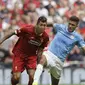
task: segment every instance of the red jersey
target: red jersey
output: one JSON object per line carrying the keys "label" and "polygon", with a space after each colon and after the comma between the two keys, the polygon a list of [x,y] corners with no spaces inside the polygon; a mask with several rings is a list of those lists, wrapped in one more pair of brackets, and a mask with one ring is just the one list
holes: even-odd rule
{"label": "red jersey", "polygon": [[41,47],[43,48],[47,46],[49,39],[49,38],[46,32],[42,32],[44,33],[40,36],[37,36],[35,32],[35,29],[33,25],[24,25],[20,30],[16,30],[17,32],[17,36],[19,36],[19,38],[17,42],[14,47],[13,52],[14,54],[18,53],[19,55],[19,53],[24,55],[25,56],[31,56],[36,55],[36,52],[40,46]]}

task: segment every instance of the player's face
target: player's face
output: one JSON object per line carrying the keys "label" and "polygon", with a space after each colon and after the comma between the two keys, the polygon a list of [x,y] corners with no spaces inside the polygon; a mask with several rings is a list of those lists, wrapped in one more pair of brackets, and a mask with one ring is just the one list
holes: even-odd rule
{"label": "player's face", "polygon": [[69,32],[73,32],[76,28],[78,25],[78,23],[74,21],[69,21],[68,26],[68,30]]}
{"label": "player's face", "polygon": [[47,23],[46,22],[42,22],[40,21],[37,25],[37,29],[38,33],[43,33],[44,32],[46,27],[47,27]]}

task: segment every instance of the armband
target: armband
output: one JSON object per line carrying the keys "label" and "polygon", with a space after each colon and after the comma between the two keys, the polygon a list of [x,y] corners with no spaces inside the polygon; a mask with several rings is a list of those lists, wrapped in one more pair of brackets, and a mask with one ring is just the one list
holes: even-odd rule
{"label": "armband", "polygon": [[15,34],[17,34],[17,30],[15,30]]}

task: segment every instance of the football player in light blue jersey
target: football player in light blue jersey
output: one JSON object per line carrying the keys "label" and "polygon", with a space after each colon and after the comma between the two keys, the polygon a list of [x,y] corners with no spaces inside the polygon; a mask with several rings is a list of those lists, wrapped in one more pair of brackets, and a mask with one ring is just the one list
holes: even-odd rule
{"label": "football player in light blue jersey", "polygon": [[85,50],[85,43],[81,35],[76,32],[75,30],[77,27],[79,22],[79,18],[75,16],[71,16],[69,19],[68,26],[67,26],[63,24],[55,24],[54,23],[53,28],[56,32],[54,39],[52,40],[48,47],[48,50],[44,52],[43,53],[40,61],[38,65],[37,66],[36,72],[35,72],[33,85],[38,85],[38,82],[41,74],[43,70],[44,65],[45,66],[49,67],[50,73],[51,75],[52,85],[58,85],[61,74],[61,73],[65,59],[66,59],[66,57],[76,44],[78,47],[83,49],[84,52]]}

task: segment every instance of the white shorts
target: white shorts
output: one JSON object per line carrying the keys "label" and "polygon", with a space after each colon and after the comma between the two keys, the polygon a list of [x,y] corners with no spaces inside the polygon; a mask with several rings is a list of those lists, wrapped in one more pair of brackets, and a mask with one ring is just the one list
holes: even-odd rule
{"label": "white shorts", "polygon": [[55,55],[51,52],[47,50],[48,51],[44,51],[43,54],[43,56],[44,54],[47,60],[47,67],[49,68],[50,72],[53,76],[54,77],[57,79],[59,79],[61,75],[61,73],[63,66],[64,63]]}

